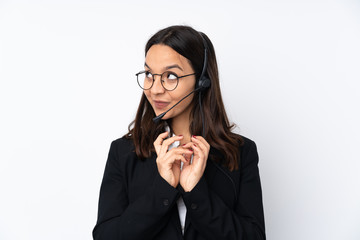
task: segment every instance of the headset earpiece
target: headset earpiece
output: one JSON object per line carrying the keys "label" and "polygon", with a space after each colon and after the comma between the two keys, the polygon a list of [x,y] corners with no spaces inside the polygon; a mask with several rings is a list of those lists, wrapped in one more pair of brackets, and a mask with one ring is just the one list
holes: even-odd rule
{"label": "headset earpiece", "polygon": [[199,79],[198,83],[198,87],[200,88],[200,92],[201,91],[205,90],[210,87],[211,83],[210,79],[204,76],[205,77],[201,77],[203,78]]}
{"label": "headset earpiece", "polygon": [[207,77],[205,75],[207,66],[208,58],[207,53],[208,49],[206,41],[202,34],[202,33],[199,32],[199,34],[201,37],[203,41],[204,49],[204,59],[202,71],[198,81],[197,82],[197,86],[201,92],[202,91],[203,91],[210,87],[211,83],[211,80]]}

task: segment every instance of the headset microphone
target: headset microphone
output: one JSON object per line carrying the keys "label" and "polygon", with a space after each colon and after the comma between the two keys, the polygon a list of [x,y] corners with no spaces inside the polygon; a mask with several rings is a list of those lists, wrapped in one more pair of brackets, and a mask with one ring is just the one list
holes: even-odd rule
{"label": "headset microphone", "polygon": [[152,119],[153,121],[153,122],[157,123],[163,118],[165,114],[171,110],[176,106],[182,101],[186,98],[188,97],[195,92],[200,90],[201,89],[200,87],[193,90],[193,91],[188,94],[175,104],[172,107],[166,111],[157,116]]}

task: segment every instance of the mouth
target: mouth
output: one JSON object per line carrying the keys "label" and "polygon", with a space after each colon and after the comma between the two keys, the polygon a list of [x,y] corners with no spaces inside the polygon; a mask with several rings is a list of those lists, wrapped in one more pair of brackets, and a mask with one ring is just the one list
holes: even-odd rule
{"label": "mouth", "polygon": [[169,102],[159,101],[155,101],[154,99],[153,103],[155,108],[159,109],[163,109],[167,107],[169,104]]}

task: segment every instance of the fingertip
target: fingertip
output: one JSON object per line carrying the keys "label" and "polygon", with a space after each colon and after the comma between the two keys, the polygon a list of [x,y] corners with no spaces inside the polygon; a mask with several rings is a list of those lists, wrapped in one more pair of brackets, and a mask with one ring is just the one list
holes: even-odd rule
{"label": "fingertip", "polygon": [[194,146],[194,143],[191,147],[192,148],[192,152],[193,154],[196,150],[197,153],[198,149]]}
{"label": "fingertip", "polygon": [[166,138],[167,137],[169,133],[168,132],[164,132],[159,135],[163,138]]}
{"label": "fingertip", "polygon": [[193,134],[192,139],[194,141],[199,141],[199,139],[195,136]]}

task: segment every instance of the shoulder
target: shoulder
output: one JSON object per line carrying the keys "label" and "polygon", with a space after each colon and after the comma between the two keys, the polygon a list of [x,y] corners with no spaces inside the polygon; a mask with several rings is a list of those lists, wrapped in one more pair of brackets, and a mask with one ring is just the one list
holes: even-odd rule
{"label": "shoulder", "polygon": [[258,155],[256,143],[251,139],[241,135],[238,135],[241,137],[242,141],[242,142],[240,145],[239,152],[240,150],[240,164],[244,167],[249,164],[257,164],[258,162]]}
{"label": "shoulder", "polygon": [[242,143],[240,145],[241,152],[247,153],[246,152],[253,148],[256,148],[256,144],[253,140],[242,135],[237,135],[242,139]]}
{"label": "shoulder", "polygon": [[118,151],[129,151],[134,150],[134,144],[132,140],[133,139],[125,138],[127,137],[122,137],[112,141],[111,146],[111,148],[113,148]]}
{"label": "shoulder", "polygon": [[132,140],[124,137],[122,137],[112,141],[111,144],[109,152],[109,160],[113,162],[116,165],[121,165],[121,163],[128,161],[126,160],[132,158],[136,157],[134,145]]}
{"label": "shoulder", "polygon": [[236,133],[232,133],[232,138],[235,139],[236,139],[238,148],[240,153],[243,154],[249,151],[250,149],[255,147],[256,149],[256,145],[255,142],[251,139],[243,135],[238,134]]}

